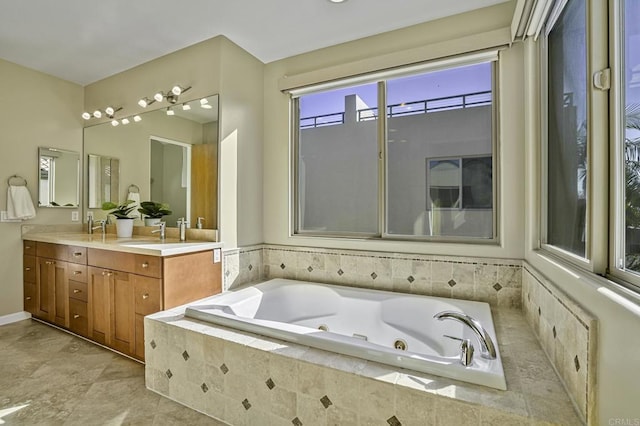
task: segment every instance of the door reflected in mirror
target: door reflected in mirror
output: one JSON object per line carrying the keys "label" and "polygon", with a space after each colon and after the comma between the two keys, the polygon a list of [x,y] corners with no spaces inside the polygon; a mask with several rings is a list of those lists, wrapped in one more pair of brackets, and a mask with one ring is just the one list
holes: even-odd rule
{"label": "door reflected in mirror", "polygon": [[119,159],[89,154],[88,157],[88,175],[87,180],[88,190],[88,208],[100,208],[104,202],[112,202],[119,205]]}
{"label": "door reflected in mirror", "polygon": [[79,192],[80,154],[76,152],[63,150],[49,147],[39,147],[39,166],[38,207],[64,207],[75,208],[79,206]]}
{"label": "door reflected in mirror", "polygon": [[[176,227],[177,218],[184,217],[189,221],[190,227],[195,228],[200,216],[204,229],[217,229],[218,191],[218,94],[204,98],[185,101],[141,114],[135,119],[120,120],[116,127],[111,122],[84,128],[84,150],[86,154],[119,159],[119,187],[110,186],[118,193],[114,200],[125,200],[127,188],[133,185],[139,188],[140,201],[152,201],[168,205],[173,214],[162,218],[170,227]],[[94,203],[89,195],[90,208],[100,209],[100,204]],[[90,182],[86,182],[86,192],[92,191]],[[161,151],[157,148],[151,148],[157,143],[163,147]],[[162,152],[162,163],[158,160]],[[102,186],[102,194],[107,190]],[[143,225],[138,220],[136,225]]]}

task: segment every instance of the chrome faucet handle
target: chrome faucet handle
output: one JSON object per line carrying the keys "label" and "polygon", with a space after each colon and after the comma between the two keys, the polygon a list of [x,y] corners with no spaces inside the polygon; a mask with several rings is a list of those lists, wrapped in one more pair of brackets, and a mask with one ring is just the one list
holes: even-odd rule
{"label": "chrome faucet handle", "polygon": [[90,229],[94,230],[97,229],[101,229],[102,234],[104,235],[106,232],[106,221],[105,220],[101,220],[92,222],[98,224],[98,226],[94,226]]}
{"label": "chrome faucet handle", "polygon": [[473,361],[474,347],[469,339],[465,339],[452,336],[448,335],[442,335],[444,337],[455,340],[460,341],[460,362],[465,366],[469,366]]}
{"label": "chrome faucet handle", "polygon": [[166,238],[166,222],[164,222],[162,221],[155,225],[153,225],[159,227],[159,229],[151,231],[151,233],[158,233],[160,234],[159,237],[162,241],[163,240]]}

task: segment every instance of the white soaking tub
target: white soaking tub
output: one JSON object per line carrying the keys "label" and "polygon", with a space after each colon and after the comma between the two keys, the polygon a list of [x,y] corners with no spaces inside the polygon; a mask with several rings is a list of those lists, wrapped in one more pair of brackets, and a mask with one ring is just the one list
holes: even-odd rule
{"label": "white soaking tub", "polygon": [[[489,304],[478,302],[407,294],[281,279],[274,279],[266,282],[204,299],[196,305],[188,306],[184,315],[200,320],[322,349],[399,367],[505,390],[506,384]],[[453,311],[463,313],[476,319],[487,332],[495,344],[496,359],[482,357],[480,341],[469,327],[455,320],[438,320],[433,316],[442,311]],[[466,366],[460,361],[461,343],[444,335],[470,340],[475,349],[472,362]]]}

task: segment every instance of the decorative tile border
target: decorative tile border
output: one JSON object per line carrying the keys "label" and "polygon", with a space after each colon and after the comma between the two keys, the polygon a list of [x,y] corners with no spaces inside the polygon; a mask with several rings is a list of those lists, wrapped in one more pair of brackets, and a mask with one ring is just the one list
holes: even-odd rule
{"label": "decorative tile border", "polygon": [[374,289],[480,301],[487,302],[493,306],[521,308],[522,262],[517,260],[470,258],[345,250],[266,245],[238,249],[225,252],[225,289],[263,279],[284,278],[369,288]]}
{"label": "decorative tile border", "polygon": [[597,334],[597,320],[526,262],[523,268],[522,304],[525,317],[535,333],[548,357],[557,372],[583,419],[589,424],[596,424],[595,407],[596,396],[595,377],[595,365]]}

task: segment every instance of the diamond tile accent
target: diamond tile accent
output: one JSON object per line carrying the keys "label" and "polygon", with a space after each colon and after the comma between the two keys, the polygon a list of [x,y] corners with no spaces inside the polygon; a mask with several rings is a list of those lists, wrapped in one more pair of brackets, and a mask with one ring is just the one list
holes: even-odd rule
{"label": "diamond tile accent", "polygon": [[397,418],[395,415],[387,419],[387,423],[391,426],[401,426],[402,424]]}
{"label": "diamond tile accent", "polygon": [[325,409],[330,408],[328,407],[334,404],[332,402],[327,395],[324,395],[320,400],[320,401],[323,405]]}
{"label": "diamond tile accent", "polygon": [[227,374],[229,370],[227,366],[224,363],[219,367],[220,369],[223,373],[223,374]]}
{"label": "diamond tile accent", "polygon": [[285,265],[284,263],[281,263],[280,268],[284,270],[286,266]]}
{"label": "diamond tile accent", "polygon": [[226,271],[225,272],[225,276],[228,277],[230,276],[231,272],[232,271],[228,270]]}
{"label": "diamond tile accent", "polygon": [[457,284],[455,280],[451,279],[452,280],[448,281],[448,285],[451,287],[453,287]]}
{"label": "diamond tile accent", "polygon": [[345,272],[341,269],[340,269],[337,271],[338,275],[342,276],[344,273]]}
{"label": "diamond tile accent", "polygon": [[275,384],[271,378],[270,378],[265,382],[267,387],[271,390],[275,387]]}
{"label": "diamond tile accent", "polygon": [[172,378],[173,374],[169,368],[165,373],[168,378],[170,379]]}
{"label": "diamond tile accent", "polygon": [[253,267],[252,264],[249,264],[248,269],[250,271],[252,271]]}
{"label": "diamond tile accent", "polygon": [[157,346],[157,345],[155,341],[156,340],[151,340],[150,345],[153,348],[151,349],[155,349]]}
{"label": "diamond tile accent", "polygon": [[310,265],[307,269],[308,272],[312,272],[313,270],[313,269]]}
{"label": "diamond tile accent", "polygon": [[251,407],[252,406],[248,400],[248,399],[245,398],[242,402],[242,404],[246,410],[249,410]]}
{"label": "diamond tile accent", "polygon": [[209,390],[209,389],[207,385],[205,384],[207,383],[202,383],[201,388],[204,394],[205,393]]}
{"label": "diamond tile accent", "polygon": [[500,291],[503,287],[498,283],[496,283],[493,287],[496,291],[496,292]]}
{"label": "diamond tile accent", "polygon": [[183,357],[186,362],[190,357],[187,351],[186,350],[182,353],[182,357]]}
{"label": "diamond tile accent", "polygon": [[527,293],[527,298],[530,303],[531,300],[530,293]]}
{"label": "diamond tile accent", "polygon": [[296,417],[292,420],[292,424],[295,426],[302,426],[303,424],[301,420],[297,417]]}
{"label": "diamond tile accent", "polygon": [[577,354],[574,358],[574,363],[576,371],[577,372],[579,371],[581,366],[580,365],[579,360]]}
{"label": "diamond tile accent", "polygon": [[374,272],[372,272],[371,275],[370,275],[373,280],[374,280],[379,276]]}
{"label": "diamond tile accent", "polygon": [[409,276],[407,279],[408,282],[411,283],[415,281],[415,278],[413,276]]}
{"label": "diamond tile accent", "polygon": [[539,306],[538,311],[539,316],[541,316],[541,309]]}
{"label": "diamond tile accent", "polygon": [[554,339],[555,339],[557,335],[556,328],[557,327],[553,326],[552,331]]}

